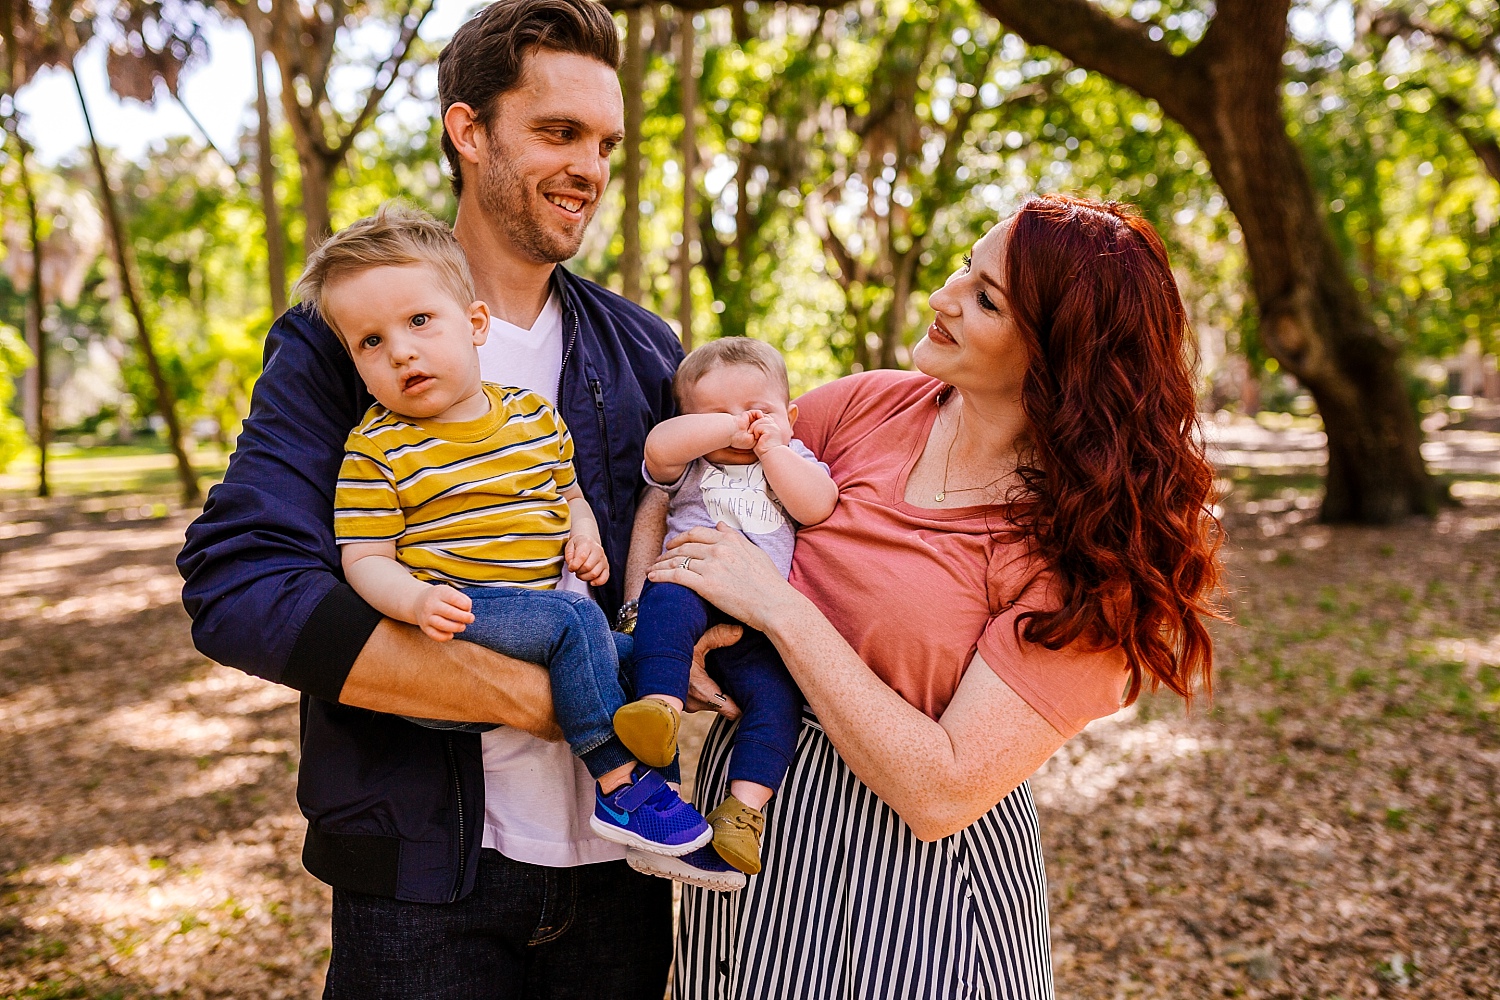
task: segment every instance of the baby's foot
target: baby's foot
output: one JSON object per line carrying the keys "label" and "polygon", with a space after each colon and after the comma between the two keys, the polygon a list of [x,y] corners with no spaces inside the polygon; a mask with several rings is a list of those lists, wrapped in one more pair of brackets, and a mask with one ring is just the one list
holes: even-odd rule
{"label": "baby's foot", "polygon": [[640,762],[652,767],[665,767],[671,764],[677,753],[680,713],[669,704],[649,698],[625,704],[614,714],[613,721],[615,731],[621,741]]}
{"label": "baby's foot", "polygon": [[707,818],[713,829],[713,847],[724,860],[742,872],[753,875],[761,872],[760,840],[765,824],[764,814],[730,794]]}
{"label": "baby's foot", "polygon": [[653,853],[671,856],[681,856],[705,845],[713,838],[713,830],[692,806],[682,800],[657,771],[637,766],[633,773],[633,783],[624,785],[606,795],[596,787],[596,806],[590,821],[591,828],[601,838]]}

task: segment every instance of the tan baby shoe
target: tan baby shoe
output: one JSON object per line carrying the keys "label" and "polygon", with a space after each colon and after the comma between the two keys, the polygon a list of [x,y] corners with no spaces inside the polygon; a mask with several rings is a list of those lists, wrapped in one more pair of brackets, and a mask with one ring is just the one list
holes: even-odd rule
{"label": "tan baby shoe", "polygon": [[627,749],[642,763],[655,768],[665,767],[671,764],[677,752],[680,713],[671,706],[653,699],[643,699],[625,704],[614,715],[613,722],[616,733]]}
{"label": "tan baby shoe", "polygon": [[752,875],[761,872],[760,839],[766,822],[762,812],[749,806],[732,795],[727,797],[707,818],[714,831],[713,844],[716,851],[725,861],[739,870]]}

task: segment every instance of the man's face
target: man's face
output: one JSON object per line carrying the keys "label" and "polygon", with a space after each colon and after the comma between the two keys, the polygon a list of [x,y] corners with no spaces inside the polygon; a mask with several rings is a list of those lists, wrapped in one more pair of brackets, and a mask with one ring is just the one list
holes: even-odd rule
{"label": "man's face", "polygon": [[490,224],[504,231],[522,254],[538,263],[558,263],[575,256],[609,180],[609,157],[623,138],[623,103],[617,76],[609,66],[589,57],[534,47],[526,57],[519,85],[500,96],[484,138],[474,183],[480,207]]}

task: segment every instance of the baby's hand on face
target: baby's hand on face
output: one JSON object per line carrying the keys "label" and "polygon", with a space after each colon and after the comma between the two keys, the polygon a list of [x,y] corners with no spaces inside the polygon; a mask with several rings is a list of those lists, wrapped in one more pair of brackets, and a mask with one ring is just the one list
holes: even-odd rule
{"label": "baby's hand on face", "polygon": [[421,597],[414,621],[428,637],[440,642],[447,641],[454,635],[465,630],[467,624],[475,620],[471,612],[472,602],[469,597],[447,585],[432,585]]}
{"label": "baby's hand on face", "polygon": [[782,428],[773,417],[763,415],[752,424],[750,429],[755,438],[754,449],[757,457],[762,457],[773,448],[789,444],[787,437]]}
{"label": "baby's hand on face", "polygon": [[578,578],[594,586],[602,586],[608,581],[610,573],[607,556],[600,542],[592,538],[575,534],[569,540],[566,545],[564,555],[567,566]]}
{"label": "baby's hand on face", "polygon": [[730,439],[729,448],[741,450],[752,450],[755,446],[756,438],[751,429],[755,421],[764,416],[759,410],[750,410],[735,417],[736,423],[736,428]]}

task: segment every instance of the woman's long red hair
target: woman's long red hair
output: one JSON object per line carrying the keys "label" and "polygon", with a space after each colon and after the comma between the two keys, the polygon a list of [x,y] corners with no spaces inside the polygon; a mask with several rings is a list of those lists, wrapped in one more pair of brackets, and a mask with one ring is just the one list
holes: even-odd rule
{"label": "woman's long red hair", "polygon": [[1033,450],[1013,495],[1020,528],[1059,577],[1062,604],[1056,611],[1027,613],[1021,626],[1025,638],[1055,650],[1078,640],[1095,647],[1122,647],[1133,672],[1125,703],[1133,701],[1144,684],[1165,686],[1190,701],[1198,687],[1211,691],[1212,643],[1203,620],[1221,615],[1213,603],[1220,579],[1218,523],[1208,508],[1215,478],[1196,428],[1196,402],[1186,314],[1162,241],[1151,225],[1126,207],[1049,194],[1028,202],[1012,220],[1006,251],[1006,294],[1015,319],[1030,348],[1030,363],[1023,382],[1023,405],[1031,426]]}

